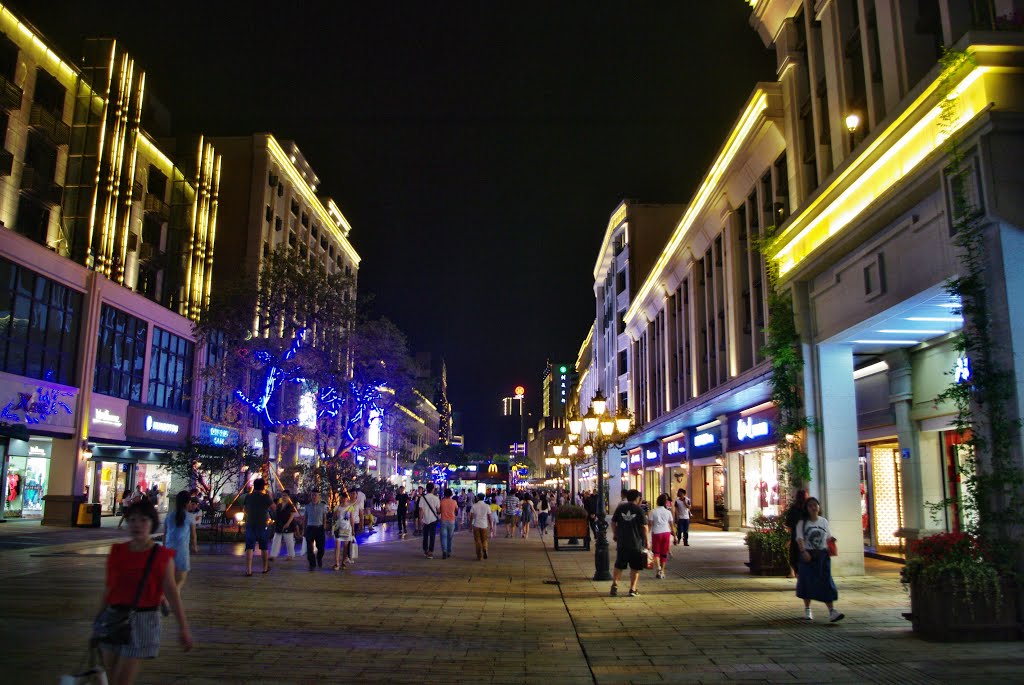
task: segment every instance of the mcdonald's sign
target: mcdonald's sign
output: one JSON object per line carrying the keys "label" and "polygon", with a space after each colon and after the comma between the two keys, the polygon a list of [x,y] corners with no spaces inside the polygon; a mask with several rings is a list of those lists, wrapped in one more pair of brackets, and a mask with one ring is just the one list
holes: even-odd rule
{"label": "mcdonald's sign", "polygon": [[498,465],[493,463],[488,466],[488,473],[491,474],[497,474],[498,472]]}

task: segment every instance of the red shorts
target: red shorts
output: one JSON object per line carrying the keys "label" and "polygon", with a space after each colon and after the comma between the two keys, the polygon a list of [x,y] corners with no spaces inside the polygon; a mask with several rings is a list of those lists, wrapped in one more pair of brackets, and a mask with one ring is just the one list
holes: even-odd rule
{"label": "red shorts", "polygon": [[667,560],[669,552],[672,536],[671,532],[652,534],[652,551],[655,556],[659,557],[663,562]]}

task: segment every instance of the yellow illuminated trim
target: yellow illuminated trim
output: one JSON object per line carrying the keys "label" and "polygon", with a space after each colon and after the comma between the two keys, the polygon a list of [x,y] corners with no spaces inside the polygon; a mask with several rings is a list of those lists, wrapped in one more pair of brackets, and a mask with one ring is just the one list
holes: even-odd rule
{"label": "yellow illuminated trim", "polygon": [[[359,266],[360,258],[341,231],[334,218],[313,191],[309,189],[308,182],[302,176],[291,161],[290,155],[283,150],[275,138],[271,135],[266,135],[267,149],[283,171],[289,175],[291,184],[300,190],[308,204],[318,213],[326,226],[330,227],[334,234],[336,239],[354,265]],[[345,225],[351,230],[346,221]]]}
{"label": "yellow illuminated trim", "polygon": [[626,220],[628,212],[628,200],[623,200],[613,212],[609,220],[600,250],[598,254],[598,259],[594,271],[594,275],[595,281],[601,279],[600,275],[601,267],[606,258],[615,229]]}
{"label": "yellow illuminated trim", "polygon": [[138,132],[141,128],[141,121],[142,105],[145,89],[145,72],[140,72],[135,104],[135,114],[133,118],[132,127],[135,132],[132,139],[129,164],[127,168],[128,173],[127,194],[123,201],[123,210],[124,214],[121,232],[121,243],[119,251],[117,282],[123,285],[124,279],[129,235],[131,223],[132,195],[132,190],[134,183],[138,153]]}
{"label": "yellow illuminated trim", "polygon": [[393,406],[396,406],[406,414],[420,423],[424,425],[426,424],[425,420],[418,416],[414,413],[401,404],[397,403]]}
{"label": "yellow illuminated trim", "polygon": [[417,390],[414,389],[413,392],[432,409],[437,412],[437,407],[428,399]]}
{"label": "yellow illuminated trim", "polygon": [[21,35],[23,39],[34,47],[43,57],[40,61],[55,72],[58,78],[63,78],[64,85],[69,86],[73,85],[79,74],[78,69],[62,60],[28,25],[19,20],[17,16],[5,7],[0,6],[0,25],[8,35],[15,32]]}
{"label": "yellow illuminated trim", "polygon": [[166,154],[162,152],[144,131],[140,131],[139,142],[140,146],[144,151],[147,159],[154,159],[157,163],[154,164],[170,178],[172,178],[175,170],[175,165]]}
{"label": "yellow illuminated trim", "polygon": [[578,352],[575,366],[577,370],[579,369],[583,356],[585,350],[592,342],[595,328],[595,324],[592,324],[585,339],[582,344]]}
{"label": "yellow illuminated trim", "polygon": [[[921,114],[921,110],[934,96],[944,77],[940,76],[862,153],[810,204],[794,219],[774,244],[772,259],[778,263],[781,274],[785,274],[810,255],[829,238],[850,224],[875,200],[914,171],[922,161],[941,146],[948,136],[964,126],[988,105],[983,76],[990,70],[982,65],[971,69],[952,90],[948,97],[959,100],[959,112],[955,121],[944,123],[940,120],[941,108],[938,104]],[[918,114],[921,118],[905,132],[900,132]],[[868,161],[880,151],[881,155],[873,162]]]}
{"label": "yellow illuminated trim", "polygon": [[739,120],[732,130],[726,142],[711,168],[702,180],[697,192],[687,207],[671,238],[635,297],[624,318],[627,324],[635,318],[646,299],[660,282],[676,251],[687,236],[693,224],[706,207],[713,193],[718,187],[725,172],[768,106],[768,93],[759,87],[754,93]]}

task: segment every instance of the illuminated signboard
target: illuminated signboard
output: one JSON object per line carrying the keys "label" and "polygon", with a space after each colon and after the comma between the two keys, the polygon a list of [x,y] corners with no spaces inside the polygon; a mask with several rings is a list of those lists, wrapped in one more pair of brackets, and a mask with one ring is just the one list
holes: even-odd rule
{"label": "illuminated signboard", "polygon": [[956,365],[954,371],[954,382],[959,383],[969,382],[971,377],[970,359],[966,356],[959,356],[956,361]]}
{"label": "illuminated signboard", "polygon": [[93,423],[116,428],[120,428],[123,426],[122,417],[104,408],[95,408],[92,420]]}
{"label": "illuminated signboard", "polygon": [[745,418],[741,418],[737,421],[735,433],[737,440],[744,441],[751,439],[766,437],[771,433],[771,425],[769,421],[765,420],[756,421],[751,417]]}
{"label": "illuminated signboard", "polygon": [[145,430],[148,432],[154,432],[166,434],[175,435],[180,431],[180,425],[173,423],[154,419],[152,415],[147,415],[145,419]]}
{"label": "illuminated signboard", "polygon": [[299,457],[308,459],[315,457],[315,449],[311,447],[299,447],[298,451]]}
{"label": "illuminated signboard", "polygon": [[705,447],[714,444],[717,439],[717,435],[712,432],[703,432],[699,433],[696,433],[693,438],[693,443],[694,447]]}
{"label": "illuminated signboard", "polygon": [[646,450],[645,452],[647,460],[656,460],[659,456],[657,451],[653,450]]}
{"label": "illuminated signboard", "polygon": [[668,455],[674,455],[682,453],[685,453],[685,448],[679,440],[675,440],[666,444],[666,450]]}
{"label": "illuminated signboard", "polygon": [[634,454],[630,456],[630,463],[637,463],[641,462],[641,455],[637,454]]}
{"label": "illuminated signboard", "polygon": [[620,463],[620,469],[625,471],[628,467],[627,462],[623,459]]}

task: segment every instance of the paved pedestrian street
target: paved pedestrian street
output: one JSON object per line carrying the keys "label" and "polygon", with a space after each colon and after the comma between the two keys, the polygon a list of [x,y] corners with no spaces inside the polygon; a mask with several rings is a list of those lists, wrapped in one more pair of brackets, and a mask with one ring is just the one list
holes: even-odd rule
{"label": "paved pedestrian street", "polygon": [[[845,621],[829,625],[824,607],[816,607],[816,621],[805,622],[790,579],[750,577],[741,535],[695,526],[690,547],[674,547],[666,580],[644,572],[638,597],[608,597],[609,583],[593,583],[593,554],[554,551],[548,540],[494,538],[489,561],[476,562],[468,534],[457,532],[453,559],[424,559],[417,539],[363,545],[353,570],[309,572],[304,559],[275,562],[272,573],[245,578],[239,546],[202,547],[183,593],[197,646],[187,655],[178,648],[173,617],[165,619],[164,646],[158,659],[145,663],[140,683],[187,683],[440,682],[578,684],[589,683],[724,682],[990,683],[1024,681],[1024,648],[1019,644],[934,645],[914,637],[901,613],[909,609],[895,564],[870,560],[867,576],[837,578]],[[91,619],[99,608],[106,548],[93,541],[0,551],[0,577],[4,585],[0,632],[6,682],[53,683],[59,674],[72,671],[83,654]]]}

